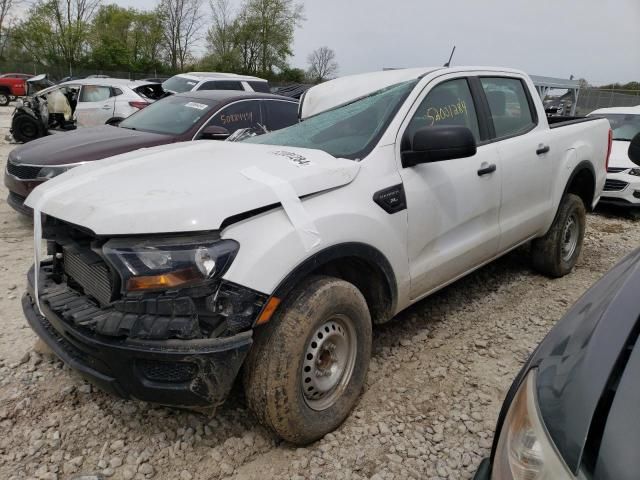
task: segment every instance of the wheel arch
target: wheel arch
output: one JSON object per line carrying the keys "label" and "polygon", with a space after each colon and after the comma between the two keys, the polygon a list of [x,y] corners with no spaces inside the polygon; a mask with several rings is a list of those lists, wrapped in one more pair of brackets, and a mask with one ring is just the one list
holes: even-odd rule
{"label": "wheel arch", "polygon": [[595,170],[591,162],[587,160],[583,160],[576,165],[568,179],[564,189],[563,196],[570,193],[579,196],[582,200],[587,210],[591,211],[595,194],[596,180]]}
{"label": "wheel arch", "polygon": [[368,306],[374,323],[383,323],[391,318],[395,312],[398,297],[396,277],[390,263],[383,253],[371,246],[363,243],[352,242],[333,245],[314,254],[295,267],[275,289],[272,296],[283,299],[305,278],[312,275],[328,275],[348,281],[357,287],[364,296]]}

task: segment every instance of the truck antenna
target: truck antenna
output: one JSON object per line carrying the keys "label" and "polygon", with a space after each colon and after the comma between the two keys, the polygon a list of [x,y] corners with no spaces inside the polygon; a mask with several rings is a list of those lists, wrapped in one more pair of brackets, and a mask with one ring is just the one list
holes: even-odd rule
{"label": "truck antenna", "polygon": [[454,45],[450,56],[448,61],[442,66],[445,67],[450,67],[451,61],[453,57],[456,47],[455,45]]}

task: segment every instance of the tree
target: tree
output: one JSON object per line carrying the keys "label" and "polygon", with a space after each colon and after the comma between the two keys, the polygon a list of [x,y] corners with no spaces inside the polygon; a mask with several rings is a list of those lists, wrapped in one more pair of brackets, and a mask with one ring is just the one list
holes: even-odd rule
{"label": "tree", "polygon": [[[211,0],[209,2],[212,14],[212,24],[207,33],[207,41],[209,51],[215,63],[223,65],[236,63],[236,34],[237,26],[232,9],[228,0]],[[228,69],[223,67],[222,69]]]}
{"label": "tree", "polygon": [[41,0],[32,6],[27,16],[14,30],[14,40],[28,53],[34,58],[44,63],[66,65],[71,75],[73,67],[80,63],[87,47],[90,29],[90,22],[96,8],[101,0]]}
{"label": "tree", "polygon": [[202,0],[161,0],[157,10],[162,20],[164,39],[170,65],[173,70],[183,69],[185,64],[191,55],[191,51],[195,43],[198,39],[198,34],[202,26],[202,20],[200,12]]}
{"label": "tree", "polygon": [[253,35],[253,40],[258,46],[258,67],[261,74],[267,76],[273,73],[274,67],[282,68],[286,66],[286,60],[292,53],[291,47],[295,29],[304,19],[302,4],[294,4],[292,0],[248,0],[244,8],[244,15],[247,22],[251,27]]}
{"label": "tree", "polygon": [[17,4],[21,3],[20,0],[0,0],[0,57],[3,57],[5,47],[9,38],[9,32],[12,19],[11,14],[13,9]]}
{"label": "tree", "polygon": [[326,46],[324,46],[315,50],[309,55],[307,60],[309,65],[308,75],[310,79],[318,83],[319,83],[333,76],[338,70],[338,64],[335,59],[336,56],[334,50]]}

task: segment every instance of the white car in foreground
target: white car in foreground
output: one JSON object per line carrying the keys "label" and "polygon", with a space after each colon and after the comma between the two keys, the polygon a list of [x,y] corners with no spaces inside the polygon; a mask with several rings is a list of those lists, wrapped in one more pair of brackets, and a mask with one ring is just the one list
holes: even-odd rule
{"label": "white car in foreground", "polygon": [[640,168],[630,160],[628,152],[629,145],[634,136],[640,133],[640,106],[634,107],[619,107],[599,109],[588,115],[606,118],[612,127],[612,149],[607,174],[607,178],[602,196],[602,202],[627,207],[640,207]]}
{"label": "white car in foreground", "polygon": [[[337,427],[354,407],[364,387],[372,348],[372,325],[387,321],[417,301],[522,244],[532,241],[532,262],[539,271],[557,278],[570,272],[579,257],[586,226],[585,211],[597,205],[605,179],[609,132],[608,122],[597,118],[548,121],[531,79],[521,71],[484,67],[395,70],[341,78],[309,89],[302,104],[301,123],[239,143],[199,141],[148,148],[75,168],[37,187],[25,202],[34,209],[35,265],[29,274],[23,309],[32,328],[62,358],[102,388],[120,395],[167,405],[208,406],[221,404],[241,371],[248,403],[260,421],[286,440],[300,445],[314,441]],[[241,110],[233,117],[246,118],[251,112]],[[40,248],[46,238],[49,260]]]}

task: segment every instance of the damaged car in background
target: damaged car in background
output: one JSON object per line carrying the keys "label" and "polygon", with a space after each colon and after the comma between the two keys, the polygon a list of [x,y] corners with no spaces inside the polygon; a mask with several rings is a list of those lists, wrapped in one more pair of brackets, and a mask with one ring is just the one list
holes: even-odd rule
{"label": "damaged car in background", "polygon": [[199,140],[222,140],[235,141],[289,126],[297,122],[298,102],[289,98],[269,94],[238,91],[203,91],[182,93],[165,98],[134,114],[117,125],[105,125],[77,130],[64,135],[54,135],[42,138],[17,147],[9,153],[4,176],[4,182],[9,192],[7,203],[18,212],[31,215],[32,211],[24,206],[24,200],[36,186],[75,167],[94,161],[139,149],[179,142]]}
{"label": "damaged car in background", "polygon": [[86,127],[118,122],[163,97],[166,93],[158,83],[109,78],[90,78],[71,81],[41,89],[43,82],[47,82],[46,75],[41,75],[27,80],[27,97],[23,100],[19,101],[13,114],[10,132],[15,141],[25,143],[50,134],[65,132],[81,127]]}
{"label": "damaged car in background", "polygon": [[122,397],[184,407],[216,406],[223,402],[240,371],[248,404],[264,425],[291,443],[308,444],[338,427],[356,404],[365,384],[372,347],[372,325],[386,322],[412,304],[518,246],[531,241],[532,263],[538,271],[556,278],[570,273],[578,260],[586,227],[585,211],[597,205],[604,184],[610,144],[609,122],[598,118],[548,122],[531,78],[519,71],[485,66],[396,70],[339,78],[309,89],[303,99],[300,123],[237,143],[197,141],[139,150],[75,168],[36,188],[25,203],[34,210],[35,262],[22,303],[29,324],[57,355],[95,384]]}

